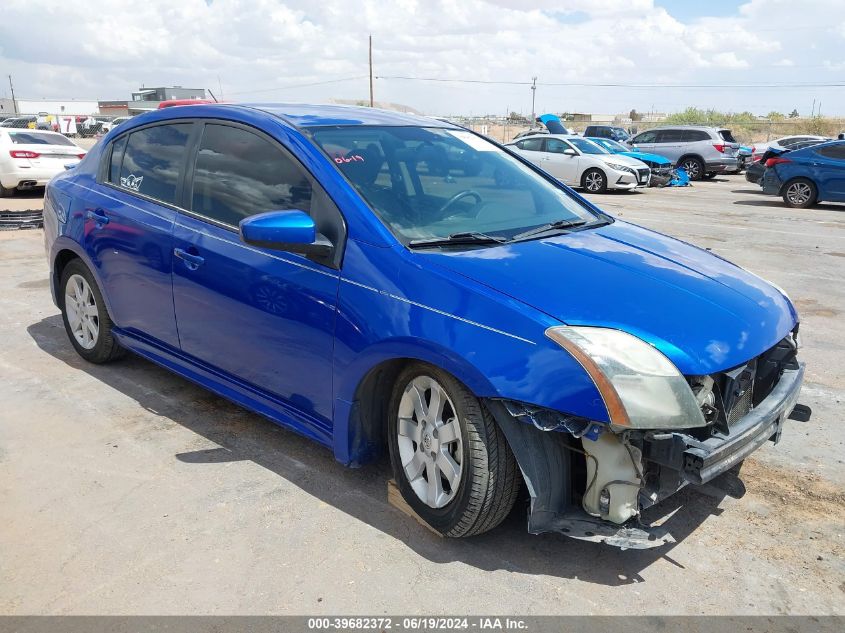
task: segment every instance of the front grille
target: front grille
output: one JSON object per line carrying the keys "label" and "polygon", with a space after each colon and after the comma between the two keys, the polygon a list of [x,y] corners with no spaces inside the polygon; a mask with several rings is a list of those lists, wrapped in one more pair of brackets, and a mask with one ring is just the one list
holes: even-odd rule
{"label": "front grille", "polygon": [[735,399],[731,408],[727,415],[728,427],[732,426],[748,413],[749,413],[752,407],[753,395],[753,385],[749,385],[742,394],[742,395]]}

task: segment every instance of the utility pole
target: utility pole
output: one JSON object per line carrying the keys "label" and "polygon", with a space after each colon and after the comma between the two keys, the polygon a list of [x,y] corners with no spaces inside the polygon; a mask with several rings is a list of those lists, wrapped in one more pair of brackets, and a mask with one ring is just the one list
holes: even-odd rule
{"label": "utility pole", "polygon": [[815,105],[816,101],[814,97],[811,111],[811,117],[812,119],[815,113]]}
{"label": "utility pole", "polygon": [[16,114],[18,113],[13,84],[11,75],[8,75],[9,82],[12,102],[13,108],[13,113]]}
{"label": "utility pole", "polygon": [[372,46],[372,35],[369,35],[369,104],[371,108],[374,107],[374,98],[373,75],[373,69]]}
{"label": "utility pole", "polygon": [[532,94],[532,109],[531,124],[533,125],[535,121],[536,117],[535,107],[536,85],[537,78],[536,76],[532,78],[532,84],[531,88]]}

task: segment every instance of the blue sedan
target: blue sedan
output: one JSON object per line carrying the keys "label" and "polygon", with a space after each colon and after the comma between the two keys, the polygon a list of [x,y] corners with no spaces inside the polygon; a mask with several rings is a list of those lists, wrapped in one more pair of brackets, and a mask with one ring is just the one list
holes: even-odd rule
{"label": "blue sedan", "polygon": [[804,370],[797,354],[798,314],[783,290],[704,250],[614,218],[498,144],[447,122],[372,109],[339,106],[211,104],[164,109],[136,117],[107,134],[77,166],[51,180],[45,193],[44,226],[52,292],[72,346],[87,361],[104,364],[132,351],[326,446],[343,465],[361,466],[388,452],[400,493],[418,515],[441,534],[458,537],[482,533],[502,522],[526,487],[530,532],[552,531],[629,548],[653,547],[673,540],[664,528],[639,524],[641,511],[689,484],[704,484],[738,465],[752,451],[779,437],[798,396]]}
{"label": "blue sedan", "polygon": [[845,202],[845,141],[835,141],[795,150],[784,155],[768,159],[761,183],[764,193],[781,196],[788,207],[796,208],[808,208],[821,201]]}

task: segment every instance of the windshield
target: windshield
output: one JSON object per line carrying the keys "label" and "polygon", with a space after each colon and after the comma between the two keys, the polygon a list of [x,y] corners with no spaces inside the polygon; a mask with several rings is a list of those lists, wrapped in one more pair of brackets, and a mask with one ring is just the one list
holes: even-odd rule
{"label": "windshield", "polygon": [[589,140],[582,138],[571,138],[566,139],[582,152],[586,154],[608,154],[611,153],[604,148]]}
{"label": "windshield", "polygon": [[605,222],[571,196],[495,145],[467,131],[441,128],[369,126],[311,127],[309,133],[316,144],[329,156],[380,218],[402,242],[432,238],[442,238],[461,233],[477,233],[509,239],[532,228],[560,221],[595,223]]}
{"label": "windshield", "polygon": [[613,153],[618,153],[630,151],[629,148],[614,140],[608,139],[590,139],[595,143],[599,144],[610,152]]}
{"label": "windshield", "polygon": [[60,134],[48,132],[27,131],[25,132],[9,132],[12,143],[19,144],[34,144],[53,145],[74,146],[74,143]]}

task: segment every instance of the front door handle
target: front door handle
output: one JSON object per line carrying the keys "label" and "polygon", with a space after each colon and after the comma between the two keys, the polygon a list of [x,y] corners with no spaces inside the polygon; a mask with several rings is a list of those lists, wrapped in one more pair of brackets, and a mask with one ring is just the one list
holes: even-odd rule
{"label": "front door handle", "polygon": [[189,252],[180,248],[174,248],[173,252],[174,256],[184,261],[186,266],[190,270],[195,270],[205,262],[204,258],[198,255]]}
{"label": "front door handle", "polygon": [[101,227],[109,223],[110,219],[106,216],[104,211],[100,208],[95,209],[88,209],[86,215],[87,218],[93,220],[97,226],[97,227]]}

